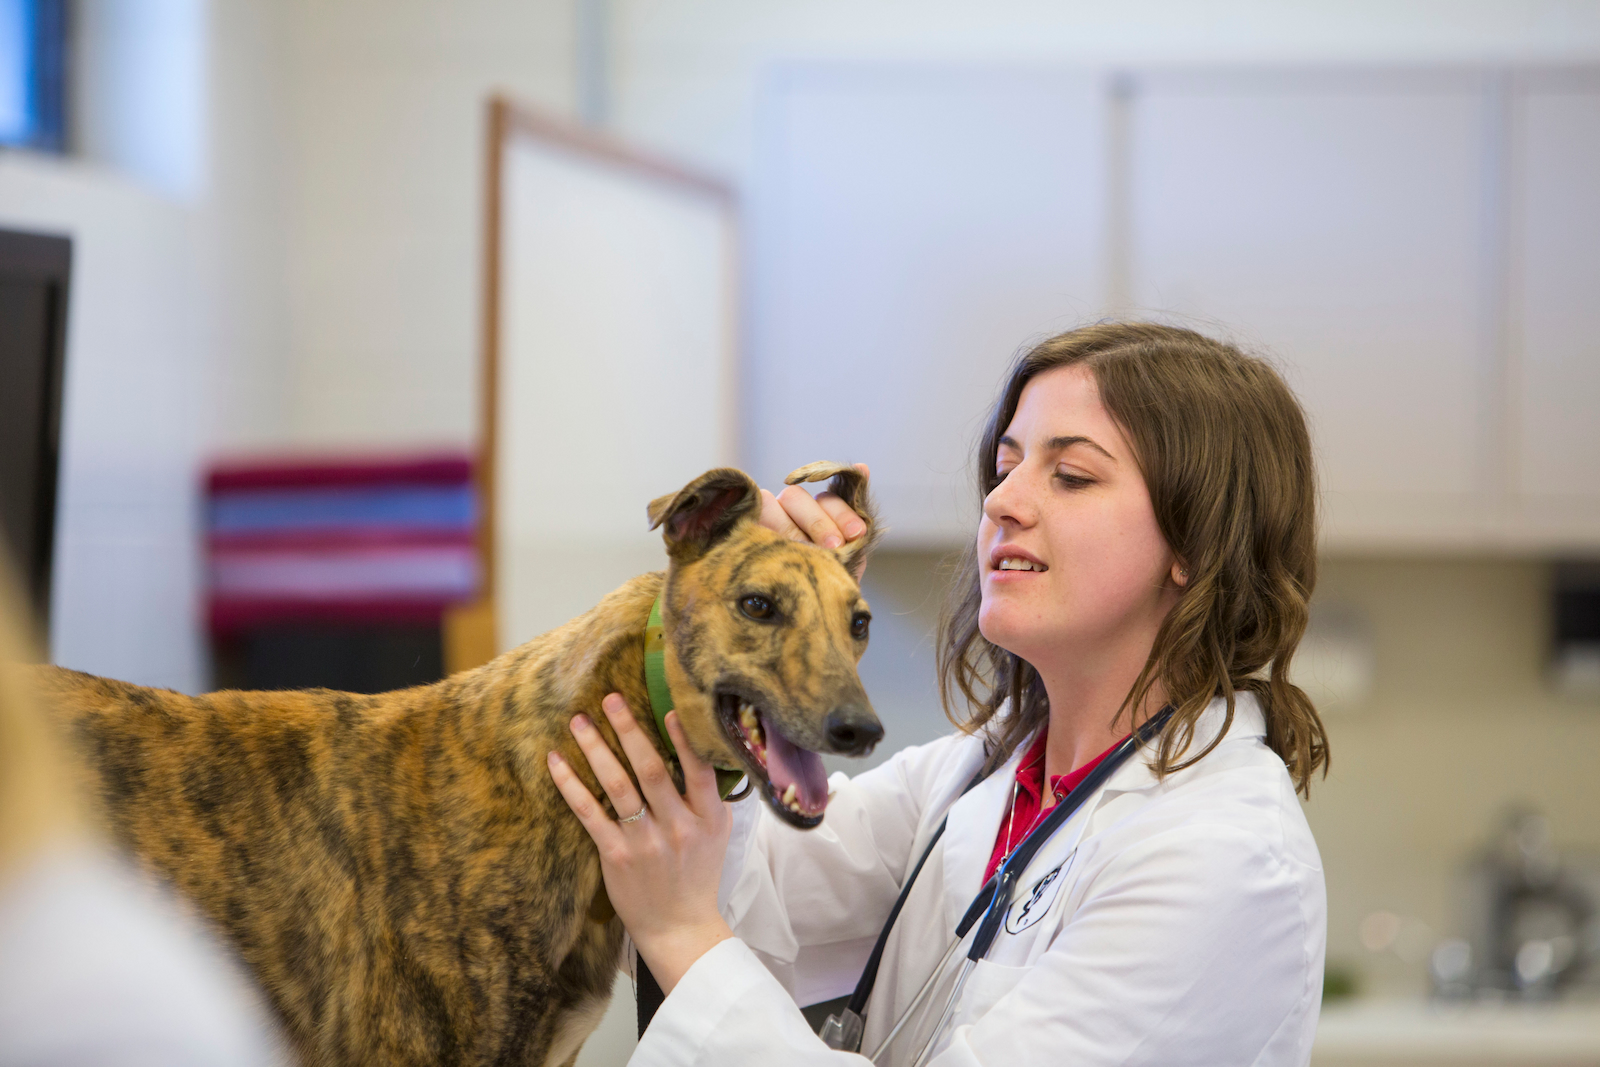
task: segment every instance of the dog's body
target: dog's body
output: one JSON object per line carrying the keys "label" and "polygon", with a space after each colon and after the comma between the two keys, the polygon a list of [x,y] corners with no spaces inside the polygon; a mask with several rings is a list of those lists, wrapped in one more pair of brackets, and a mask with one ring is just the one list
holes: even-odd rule
{"label": "dog's body", "polygon": [[[307,1064],[566,1064],[598,1022],[614,982],[623,932],[605,900],[596,852],[548,778],[546,753],[559,749],[599,793],[567,729],[572,715],[586,712],[619,749],[597,706],[606,693],[620,692],[656,739],[644,674],[644,637],[651,606],[661,596],[667,641],[666,671],[687,737],[701,756],[750,774],[779,814],[802,827],[821,821],[816,749],[861,752],[882,736],[853,670],[865,643],[865,605],[847,567],[858,567],[871,539],[835,552],[790,543],[754,523],[755,485],[740,473],[723,469],[650,506],[652,522],[665,524],[672,569],[635,578],[579,618],[479,668],[431,685],[371,697],[329,692],[225,692],[195,698],[46,667],[36,684],[74,731],[113,836],[198,906],[235,947],[266,989],[297,1055]],[[814,464],[857,509],[871,517],[859,482],[837,466]]]}

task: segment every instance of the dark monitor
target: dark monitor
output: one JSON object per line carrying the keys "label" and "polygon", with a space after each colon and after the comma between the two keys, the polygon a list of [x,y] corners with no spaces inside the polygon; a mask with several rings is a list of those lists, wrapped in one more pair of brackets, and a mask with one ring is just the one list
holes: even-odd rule
{"label": "dark monitor", "polygon": [[64,354],[71,245],[69,238],[0,230],[0,530],[12,566],[20,576],[43,631],[47,633],[56,515]]}

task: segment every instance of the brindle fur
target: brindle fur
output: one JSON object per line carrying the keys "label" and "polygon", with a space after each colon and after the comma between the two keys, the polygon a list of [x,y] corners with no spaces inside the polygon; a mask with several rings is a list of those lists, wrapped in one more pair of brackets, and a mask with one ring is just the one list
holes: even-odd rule
{"label": "brindle fur", "polygon": [[[744,766],[717,718],[713,690],[731,683],[759,697],[792,741],[825,750],[820,723],[831,709],[866,702],[854,669],[865,643],[850,636],[851,613],[865,609],[854,577],[875,534],[835,552],[787,541],[753,522],[760,498],[748,476],[716,470],[650,506],[651,525],[664,524],[670,569],[634,578],[585,614],[489,663],[432,685],[368,697],[328,691],[222,692],[193,697],[46,667],[35,676],[45,698],[70,725],[114,838],[198,906],[254,970],[301,1062],[317,1065],[563,1064],[573,1060],[610,997],[624,932],[606,902],[595,849],[551,783],[545,755],[555,748],[600,792],[567,728],[573,714],[587,713],[618,752],[616,737],[597,710],[605,693],[621,692],[655,739],[643,674],[643,633],[652,602],[663,587],[668,673],[686,734],[700,755],[726,767]],[[835,465],[812,465],[791,478],[834,477],[835,489],[871,521],[859,474]],[[738,597],[752,591],[775,598],[789,615],[782,626],[752,624],[737,613]]]}

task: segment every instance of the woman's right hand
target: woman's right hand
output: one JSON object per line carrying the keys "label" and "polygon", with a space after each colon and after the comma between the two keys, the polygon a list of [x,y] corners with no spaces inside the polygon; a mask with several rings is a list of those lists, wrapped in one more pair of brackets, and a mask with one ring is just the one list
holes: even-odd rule
{"label": "woman's right hand", "polygon": [[[818,544],[831,550],[863,535],[867,529],[865,522],[833,492],[825,491],[814,497],[800,485],[790,485],[776,495],[766,490],[761,490],[762,507],[759,522],[763,526],[796,541]],[[871,477],[867,465],[859,463],[854,465],[865,477]]]}

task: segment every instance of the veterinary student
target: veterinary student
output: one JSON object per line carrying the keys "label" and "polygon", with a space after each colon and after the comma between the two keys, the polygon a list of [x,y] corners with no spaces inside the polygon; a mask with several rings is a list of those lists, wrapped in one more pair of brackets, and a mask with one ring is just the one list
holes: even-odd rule
{"label": "veterinary student", "polygon": [[72,787],[71,765],[27,686],[20,604],[4,561],[0,559],[0,1067],[263,1067],[287,1062],[263,1008],[247,980],[192,917],[99,842]]}
{"label": "veterinary student", "polygon": [[[631,1061],[638,1064],[777,1065],[863,1062],[814,1035],[796,1006],[849,993],[891,908],[942,823],[946,828],[917,874],[888,940],[866,1010],[862,1054],[901,1065],[1307,1064],[1318,1016],[1325,944],[1325,889],[1319,856],[1296,796],[1327,761],[1326,735],[1311,702],[1285,675],[1305,623],[1315,576],[1315,476],[1303,412],[1270,365],[1188,330],[1132,322],[1089,326],[1044,341],[1014,364],[977,450],[983,509],[938,640],[942,693],[963,705],[957,732],[852,778],[834,775],[824,823],[809,833],[784,826],[759,803],[719,804],[712,774],[673,728],[688,791],[653,785],[640,798],[592,727],[575,719],[575,733],[617,812],[646,815],[618,826],[564,765],[552,766],[558,784],[599,846],[608,895],[666,995]],[[769,527],[833,547],[862,525],[838,500],[787,491],[763,507]],[[950,953],[958,925],[986,881],[1061,799],[1074,815],[1033,851],[1006,899]],[[639,775],[658,756],[615,694],[604,705]],[[1115,751],[1140,726],[1155,734],[1128,758]],[[984,926],[991,938],[980,962],[966,958]],[[1097,787],[1096,764],[1123,759]]]}

